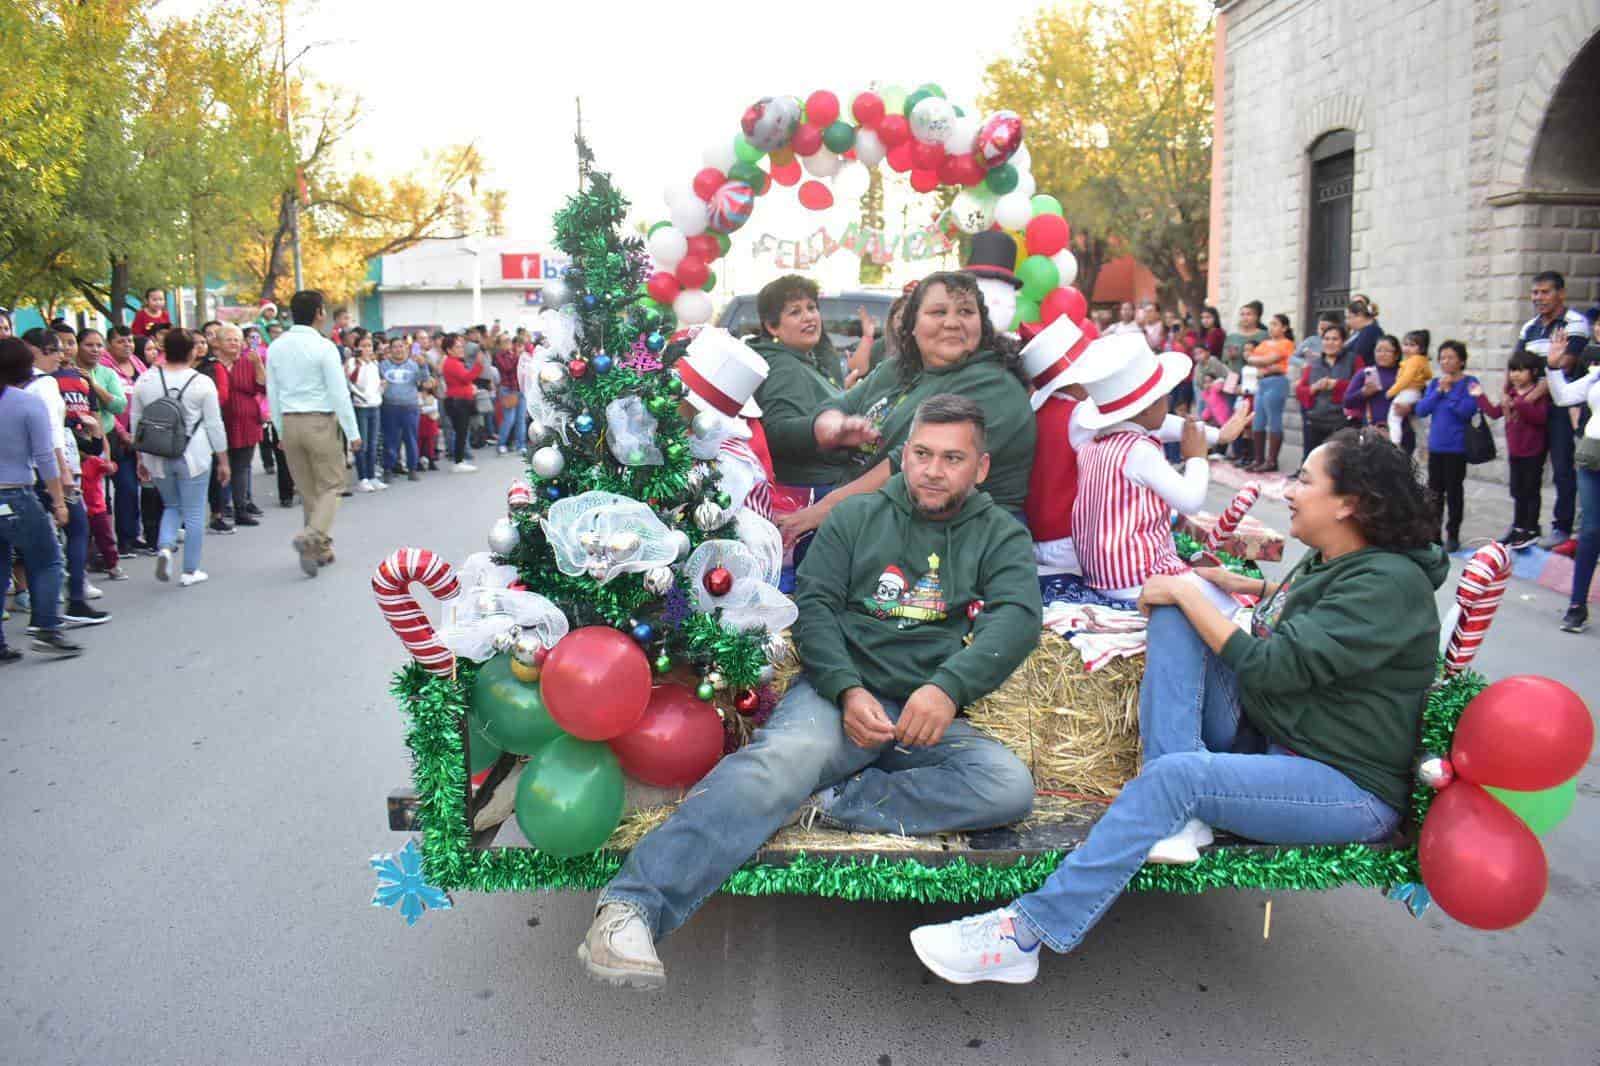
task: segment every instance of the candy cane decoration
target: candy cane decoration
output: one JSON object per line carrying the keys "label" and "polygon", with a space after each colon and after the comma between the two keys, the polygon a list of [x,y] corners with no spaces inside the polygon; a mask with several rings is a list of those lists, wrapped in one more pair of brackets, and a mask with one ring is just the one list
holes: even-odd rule
{"label": "candy cane decoration", "polygon": [[526,481],[520,480],[514,480],[508,489],[507,496],[508,509],[514,511],[532,506],[534,501],[532,489]]}
{"label": "candy cane decoration", "polygon": [[1503,597],[1511,568],[1510,552],[1502,543],[1491,542],[1476,551],[1466,565],[1458,586],[1456,598],[1459,611],[1446,648],[1444,670],[1446,675],[1456,674],[1467,668],[1475,658]]}
{"label": "candy cane decoration", "polygon": [[1242,487],[1219,517],[1208,535],[1204,546],[1207,551],[1216,552],[1232,536],[1247,513],[1258,499],[1261,489],[1260,482],[1250,481]]}
{"label": "candy cane decoration", "polygon": [[419,583],[439,600],[449,600],[460,594],[460,585],[453,567],[433,552],[425,549],[403,548],[394,552],[379,565],[372,579],[372,588],[384,617],[414,659],[429,672],[442,676],[451,676],[456,656],[440,643],[431,622],[408,590],[412,583]]}

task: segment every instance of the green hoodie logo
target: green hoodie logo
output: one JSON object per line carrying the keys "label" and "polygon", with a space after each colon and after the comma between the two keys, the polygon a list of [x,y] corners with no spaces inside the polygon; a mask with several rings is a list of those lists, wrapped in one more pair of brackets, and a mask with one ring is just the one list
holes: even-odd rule
{"label": "green hoodie logo", "polygon": [[936,553],[928,556],[928,571],[913,584],[909,584],[903,570],[895,564],[888,565],[880,576],[873,594],[862,601],[867,611],[878,618],[896,617],[909,622],[933,622],[944,621],[948,615],[939,572],[940,559]]}

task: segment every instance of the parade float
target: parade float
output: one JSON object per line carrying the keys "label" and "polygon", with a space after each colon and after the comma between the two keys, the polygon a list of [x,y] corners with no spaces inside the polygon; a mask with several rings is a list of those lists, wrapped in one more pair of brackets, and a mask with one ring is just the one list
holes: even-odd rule
{"label": "parade float", "polygon": [[[624,855],[721,759],[760,729],[798,667],[786,634],[797,612],[777,587],[784,547],[776,528],[729,495],[674,367],[688,336],[711,318],[712,268],[763,198],[793,185],[802,204],[824,210],[846,169],[887,164],[919,192],[954,191],[939,223],[965,234],[1004,228],[1019,248],[1012,326],[1086,317],[1060,203],[1034,189],[1017,114],[967,115],[933,86],[857,94],[845,108],[833,93],[765,98],[747,109],[735,136],[707,151],[702,169],[668,196],[668,217],[643,238],[622,236],[628,203],[578,142],[586,184],[555,217],[556,242],[573,263],[542,316],[546,343],[530,394],[528,475],[507,489],[507,511],[488,531],[488,550],[454,564],[423,548],[400,548],[380,565],[371,583],[379,605],[411,657],[392,689],[407,720],[413,783],[388,797],[390,828],[416,835],[398,851],[373,857],[377,905],[397,907],[410,923],[457,891],[597,890],[617,871]],[[1267,846],[1222,836],[1191,866],[1146,866],[1130,887],[1140,891],[1305,890],[1356,884],[1386,891],[1419,913],[1431,894],[1447,913],[1476,928],[1503,928],[1525,919],[1543,898],[1548,868],[1538,837],[1567,813],[1594,731],[1586,706],[1567,688],[1543,677],[1508,678],[1491,685],[1469,668],[1503,594],[1511,563],[1504,547],[1490,543],[1467,564],[1423,717],[1417,785],[1403,830],[1384,845]],[[858,834],[799,824],[783,828],[722,889],[739,895],[804,894],[851,900],[974,901],[1012,898],[1039,885],[1089,830],[1139,764],[1137,705],[1142,643],[1090,663],[1071,629],[1055,624],[1010,681],[965,713],[1029,764],[1038,790],[1034,813],[1021,825],[931,838]],[[1249,572],[1282,541],[1244,521],[1254,490],[1249,485],[1225,512],[1176,530],[1180,551]],[[414,597],[419,588],[440,603],[438,626]]]}

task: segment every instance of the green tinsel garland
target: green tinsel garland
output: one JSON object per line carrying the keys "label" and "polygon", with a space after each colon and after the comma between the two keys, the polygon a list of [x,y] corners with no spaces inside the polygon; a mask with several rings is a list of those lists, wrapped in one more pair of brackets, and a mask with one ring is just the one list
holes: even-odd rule
{"label": "green tinsel garland", "polygon": [[[432,883],[445,890],[518,891],[600,888],[620,869],[622,855],[604,851],[569,859],[557,859],[532,849],[472,849],[465,811],[467,768],[461,741],[461,723],[476,668],[463,663],[455,680],[434,677],[412,663],[398,674],[392,691],[412,718],[407,740],[412,752],[426,875]],[[972,903],[1014,897],[1037,888],[1058,867],[1063,855],[1051,851],[1007,865],[974,864],[963,858],[933,867],[915,859],[874,858],[866,861],[802,856],[785,866],[750,864],[732,874],[721,890],[736,895],[800,894],[852,900]],[[1387,849],[1352,844],[1293,848],[1245,847],[1213,849],[1189,866],[1145,866],[1133,880],[1131,890],[1194,893],[1220,888],[1312,890],[1351,884],[1384,889],[1420,879],[1414,847]],[[1446,753],[1461,710],[1486,684],[1481,676],[1470,673],[1441,680],[1429,694],[1422,732],[1422,751]],[[1419,825],[1433,794],[1421,786],[1414,795],[1413,821]]]}

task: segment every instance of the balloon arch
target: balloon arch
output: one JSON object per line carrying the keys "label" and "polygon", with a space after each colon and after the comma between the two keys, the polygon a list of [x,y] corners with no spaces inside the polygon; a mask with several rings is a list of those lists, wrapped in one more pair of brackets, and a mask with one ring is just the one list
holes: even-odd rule
{"label": "balloon arch", "polygon": [[1017,243],[1016,275],[1022,284],[1010,329],[1031,322],[1047,324],[1063,314],[1080,321],[1087,312],[1087,299],[1072,286],[1079,268],[1069,246],[1071,231],[1057,198],[1037,191],[1020,115],[1004,110],[980,117],[950,103],[938,85],[928,83],[911,92],[892,86],[855,94],[846,116],[838,95],[824,89],[813,92],[804,101],[790,96],[766,96],[745,110],[738,133],[705,149],[701,168],[690,181],[667,188],[668,218],[651,226],[647,244],[656,268],[647,280],[647,294],[686,327],[710,321],[714,262],[730,249],[730,236],[751,220],[757,201],[778,186],[795,187],[801,205],[818,212],[866,191],[869,171],[886,162],[893,171],[908,175],[911,188],[925,194],[943,187],[960,189],[939,223],[969,235],[993,228],[1007,231]]}

